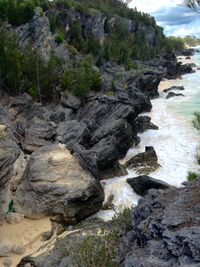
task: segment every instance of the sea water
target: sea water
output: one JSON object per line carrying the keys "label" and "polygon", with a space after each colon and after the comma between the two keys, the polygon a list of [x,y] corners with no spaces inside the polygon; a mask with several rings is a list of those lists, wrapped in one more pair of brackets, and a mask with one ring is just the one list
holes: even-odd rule
{"label": "sea water", "polygon": [[[166,81],[166,88],[170,87],[171,85],[184,86],[185,91],[176,91],[185,95],[183,98],[182,96],[166,99],[166,93],[160,91],[160,96],[158,99],[152,100],[152,112],[141,115],[147,115],[151,117],[153,123],[159,126],[159,130],[149,130],[142,134],[140,134],[141,141],[139,145],[129,150],[125,158],[120,162],[123,163],[138,153],[145,151],[145,146],[153,146],[157,154],[159,164],[162,166],[154,172],[152,172],[149,176],[166,182],[174,186],[180,187],[185,180],[186,182],[189,171],[200,172],[200,167],[196,158],[200,144],[200,134],[193,126],[192,121],[194,118],[194,112],[200,112],[200,70],[196,70],[196,72],[192,74],[184,75],[182,79],[174,80],[173,83],[168,86]],[[97,215],[105,219],[110,219],[116,212],[120,212],[125,207],[129,207],[136,206],[140,197],[133,191],[129,184],[126,183],[126,179],[138,176],[133,170],[128,170],[128,175],[121,177],[117,177],[103,181],[105,193],[105,203],[110,195],[114,195],[113,206],[114,204],[114,211],[102,211]],[[200,66],[200,53],[193,56],[193,62],[198,66]]]}

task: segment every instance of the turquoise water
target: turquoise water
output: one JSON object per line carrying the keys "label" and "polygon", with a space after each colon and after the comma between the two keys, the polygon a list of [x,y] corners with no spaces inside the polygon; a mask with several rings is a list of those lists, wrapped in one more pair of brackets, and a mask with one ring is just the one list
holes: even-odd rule
{"label": "turquoise water", "polygon": [[[182,93],[186,96],[184,98],[180,97],[175,98],[175,99],[170,101],[169,107],[178,114],[192,118],[195,112],[200,112],[200,70],[196,70],[196,72],[192,74],[190,74],[184,75],[182,80],[177,80],[177,85],[182,85],[185,87],[185,91],[184,91],[179,92]],[[200,66],[200,53],[197,53],[192,59],[193,62],[198,66]]]}

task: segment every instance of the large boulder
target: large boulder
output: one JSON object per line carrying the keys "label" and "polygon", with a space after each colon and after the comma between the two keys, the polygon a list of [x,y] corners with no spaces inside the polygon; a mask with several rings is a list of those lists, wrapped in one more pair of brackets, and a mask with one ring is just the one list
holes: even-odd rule
{"label": "large boulder", "polygon": [[138,132],[142,133],[150,129],[154,130],[158,130],[159,129],[158,126],[154,125],[151,121],[151,118],[147,116],[140,116],[138,117],[137,117],[135,121],[134,122],[134,123],[136,126]]}
{"label": "large boulder", "polygon": [[50,145],[42,148],[33,153],[29,161],[22,180],[17,189],[15,198],[14,199],[14,205],[17,212],[25,214],[25,216],[32,218],[38,218],[47,215],[62,215],[65,221],[72,223],[83,219],[91,214],[96,212],[101,208],[104,197],[103,191],[99,181],[98,181],[88,173],[81,168],[76,158],[62,145]]}
{"label": "large boulder", "polygon": [[145,150],[145,152],[140,153],[134,156],[124,164],[125,167],[129,169],[133,169],[139,174],[143,174],[147,175],[155,170],[161,166],[159,165],[157,155],[153,147],[146,147]]}
{"label": "large boulder", "polygon": [[123,266],[128,267],[176,267],[180,266],[185,267],[200,267],[200,181],[198,180],[197,182],[189,183],[184,188],[165,190],[167,191],[151,190],[144,198],[140,199],[137,207],[132,210],[132,230],[124,237],[124,241],[122,247],[122,258]]}
{"label": "large boulder", "polygon": [[160,180],[155,179],[148,176],[142,175],[144,176],[140,176],[133,178],[129,178],[126,180],[127,182],[133,189],[137,194],[141,196],[145,196],[151,188],[152,189],[167,189],[172,188],[170,185]]}

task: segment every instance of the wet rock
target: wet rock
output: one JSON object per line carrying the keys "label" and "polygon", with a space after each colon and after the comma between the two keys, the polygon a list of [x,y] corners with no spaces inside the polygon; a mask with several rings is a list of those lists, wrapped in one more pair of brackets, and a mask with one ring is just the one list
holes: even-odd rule
{"label": "wet rock", "polygon": [[177,90],[181,90],[182,91],[186,89],[182,86],[173,86],[164,90],[162,91],[166,93],[167,93],[171,91]]}
{"label": "wet rock", "polygon": [[0,244],[0,257],[6,257],[10,256],[11,252],[12,254],[12,249],[13,247],[11,243],[7,241],[1,241]]}
{"label": "wet rock", "polygon": [[142,175],[144,176],[140,176],[133,178],[129,178],[126,180],[129,185],[130,183],[130,185],[137,194],[141,196],[145,196],[151,188],[152,189],[163,189],[163,190],[172,188],[170,185],[160,180],[155,179],[148,176]]}
{"label": "wet rock", "polygon": [[145,152],[137,154],[137,155],[133,157],[124,164],[125,167],[129,169],[133,169],[139,174],[144,174],[148,175],[149,173],[154,171],[161,166],[158,163],[158,159],[155,151],[153,147],[146,147],[145,150]]}
{"label": "wet rock", "polygon": [[136,126],[138,132],[141,133],[145,132],[145,131],[150,129],[154,130],[158,130],[159,128],[159,127],[155,125],[151,122],[151,118],[147,116],[138,116],[140,117],[136,118],[135,122],[134,122]]}
{"label": "wet rock", "polygon": [[99,182],[88,173],[81,168],[77,160],[64,146],[58,145],[52,145],[39,149],[33,153],[30,159],[21,182],[17,189],[15,198],[14,199],[14,205],[17,212],[25,214],[26,217],[33,218],[39,218],[45,215],[62,215],[65,221],[72,223],[79,221],[96,212],[101,208],[104,197],[103,190]]}
{"label": "wet rock", "polygon": [[200,228],[200,180],[192,183],[187,183],[184,188],[165,190],[151,190],[144,198],[140,199],[137,207],[132,210],[132,230],[124,237],[124,241],[122,245],[122,260],[123,266],[128,266],[137,267],[141,266],[146,267],[168,267],[189,266],[200,267]]}
{"label": "wet rock", "polygon": [[11,224],[17,224],[24,220],[24,214],[19,213],[9,212],[6,217],[7,221]]}
{"label": "wet rock", "polygon": [[173,92],[169,92],[167,96],[166,95],[166,99],[168,99],[174,97],[183,96],[184,98],[184,95],[182,94],[178,94]]}

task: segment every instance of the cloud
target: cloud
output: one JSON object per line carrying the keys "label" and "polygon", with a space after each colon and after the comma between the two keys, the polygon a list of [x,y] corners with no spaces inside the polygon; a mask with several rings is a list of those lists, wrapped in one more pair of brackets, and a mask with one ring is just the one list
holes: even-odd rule
{"label": "cloud", "polygon": [[158,24],[164,28],[165,34],[178,36],[193,35],[200,36],[200,16],[182,5],[183,0],[167,0],[163,1],[153,0],[133,0],[132,7],[136,6],[138,10],[149,13],[154,16]]}
{"label": "cloud", "polygon": [[189,9],[183,6],[173,6],[175,7],[162,8],[151,14],[156,18],[158,24],[164,28],[167,35],[174,35],[183,36],[192,34],[193,35],[199,35],[200,27],[200,16]]}

